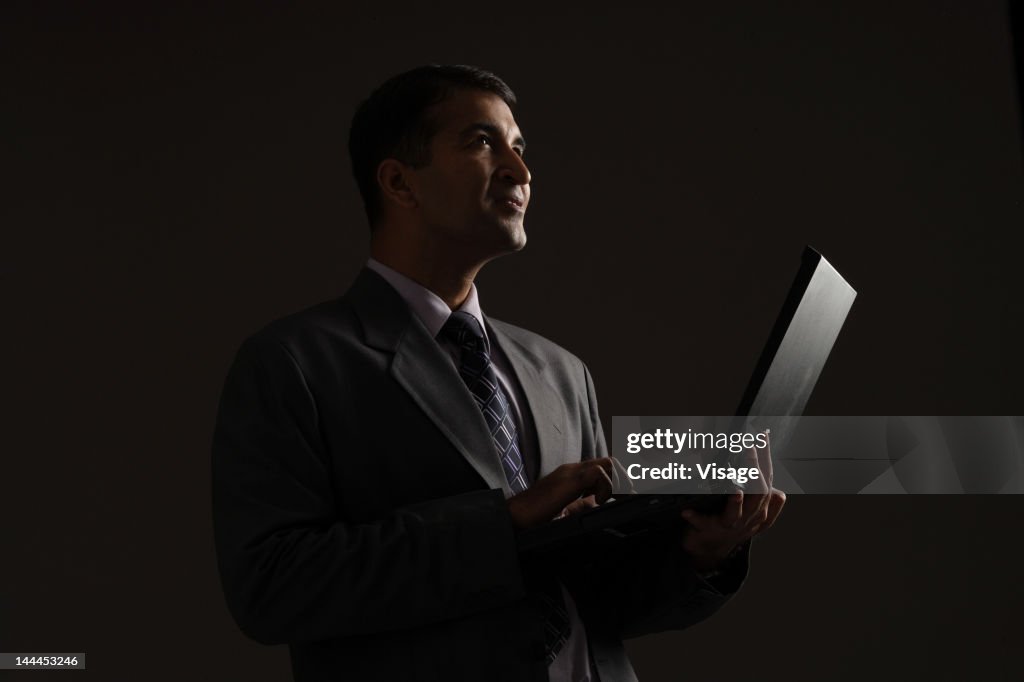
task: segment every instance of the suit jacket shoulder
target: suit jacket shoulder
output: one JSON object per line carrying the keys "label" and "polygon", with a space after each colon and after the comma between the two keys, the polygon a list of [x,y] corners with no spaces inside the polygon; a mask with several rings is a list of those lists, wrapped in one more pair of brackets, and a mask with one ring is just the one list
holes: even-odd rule
{"label": "suit jacket shoulder", "polygon": [[535,367],[552,384],[567,394],[575,393],[577,398],[585,407],[591,418],[597,421],[596,404],[592,379],[584,362],[574,354],[550,340],[536,333],[515,325],[488,317],[487,322],[494,334],[499,345],[513,363],[525,361]]}
{"label": "suit jacket shoulder", "polygon": [[260,347],[277,344],[293,351],[328,337],[341,338],[354,338],[359,328],[359,323],[352,306],[343,296],[314,305],[272,321],[255,331],[243,342],[243,346],[254,345]]}
{"label": "suit jacket shoulder", "polygon": [[540,357],[553,360],[562,359],[579,362],[579,358],[564,348],[537,333],[492,317],[488,317],[487,321],[525,349]]}

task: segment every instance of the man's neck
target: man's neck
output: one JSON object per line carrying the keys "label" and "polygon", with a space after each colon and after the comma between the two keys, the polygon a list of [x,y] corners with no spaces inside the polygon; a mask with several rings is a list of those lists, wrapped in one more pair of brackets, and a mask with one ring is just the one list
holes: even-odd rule
{"label": "man's neck", "polygon": [[371,246],[371,257],[377,261],[414,281],[432,292],[444,301],[450,309],[456,310],[464,303],[470,292],[474,279],[481,266],[470,267],[456,266],[450,263],[414,257],[406,253],[396,253],[381,249],[376,249]]}

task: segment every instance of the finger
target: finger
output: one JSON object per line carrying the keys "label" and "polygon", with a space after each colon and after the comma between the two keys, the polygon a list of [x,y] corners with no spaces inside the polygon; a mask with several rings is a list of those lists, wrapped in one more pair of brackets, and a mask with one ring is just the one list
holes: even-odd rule
{"label": "finger", "polygon": [[599,506],[593,496],[588,496],[586,497],[580,498],[572,502],[564,508],[557,518],[564,518],[584,511],[591,508]]}
{"label": "finger", "polygon": [[612,477],[613,483],[616,487],[616,492],[633,492],[634,488],[632,481],[628,475],[627,471],[619,460],[613,457],[608,457],[612,465]]}
{"label": "finger", "polygon": [[762,524],[767,520],[768,502],[769,496],[764,494],[746,494],[745,516],[738,525],[746,529]]}
{"label": "finger", "polygon": [[603,503],[612,496],[613,486],[611,478],[612,466],[610,458],[603,458],[598,460],[591,460],[586,470],[586,487],[580,493],[594,498],[596,503]]}
{"label": "finger", "polygon": [[615,465],[614,460],[610,457],[597,458],[587,459],[577,463],[561,465],[562,467],[573,468],[579,476],[585,477],[591,474],[593,469],[600,469],[610,476],[613,475]]}
{"label": "finger", "polygon": [[[744,502],[744,516],[748,517],[757,511],[757,507],[762,501],[763,494],[768,492],[769,488],[766,485],[760,473],[756,478],[751,477],[744,483],[736,486],[743,491],[746,497],[753,498]],[[743,457],[743,461],[742,466],[751,469],[755,468],[760,472],[760,464],[758,460],[758,453],[757,448],[752,447],[745,450]]]}
{"label": "finger", "polygon": [[605,502],[612,495],[612,484],[608,472],[612,465],[609,458],[587,460],[580,462],[563,464],[550,474],[541,478],[530,489],[540,488],[542,484],[550,488],[553,493],[552,498],[560,504],[555,511],[561,510],[579,498],[593,495],[597,504]]}
{"label": "finger", "polygon": [[770,429],[765,429],[764,434],[766,443],[766,447],[759,450],[758,455],[758,467],[761,473],[761,476],[765,482],[766,487],[770,490],[773,483],[773,464],[771,455],[770,436]]}
{"label": "finger", "polygon": [[594,495],[589,495],[578,500],[582,510],[593,508],[595,508],[599,505]]}
{"label": "finger", "polygon": [[692,509],[687,509],[681,512],[681,517],[698,532],[704,531],[712,527],[715,522],[715,517],[708,515],[702,514]]}
{"label": "finger", "polygon": [[773,489],[769,502],[767,518],[765,522],[758,532],[762,532],[772,527],[779,515],[786,501],[786,495],[782,490]]}
{"label": "finger", "polygon": [[742,532],[738,537],[737,544],[741,544],[749,540],[762,531],[762,524],[754,524]]}
{"label": "finger", "polygon": [[576,500],[565,507],[563,509],[557,518],[565,518],[579,512],[581,507],[580,500]]}
{"label": "finger", "polygon": [[744,466],[758,469],[759,473],[757,478],[748,482],[746,489],[751,493],[768,493],[769,487],[765,480],[765,476],[762,467],[761,456],[757,448],[751,447],[746,452]]}
{"label": "finger", "polygon": [[[761,505],[757,512],[748,516],[738,533],[738,542],[744,542],[766,529],[766,525],[769,518],[769,504],[766,503]],[[759,496],[767,498],[769,496]]]}

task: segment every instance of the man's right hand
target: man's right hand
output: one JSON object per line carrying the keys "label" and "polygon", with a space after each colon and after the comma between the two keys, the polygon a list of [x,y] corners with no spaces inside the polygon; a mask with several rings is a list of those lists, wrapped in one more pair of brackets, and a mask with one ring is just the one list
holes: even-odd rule
{"label": "man's right hand", "polygon": [[588,504],[583,506],[596,506],[611,497],[613,464],[612,459],[608,457],[561,465],[549,474],[537,480],[526,490],[508,499],[508,508],[516,528],[522,530],[541,525],[552,520],[569,506],[582,498],[593,496],[594,505]]}

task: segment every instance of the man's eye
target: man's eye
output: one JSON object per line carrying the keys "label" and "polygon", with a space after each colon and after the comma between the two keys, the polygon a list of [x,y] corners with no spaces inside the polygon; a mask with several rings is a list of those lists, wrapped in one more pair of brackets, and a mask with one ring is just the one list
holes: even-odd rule
{"label": "man's eye", "polygon": [[524,155],[524,151],[526,151],[521,147],[515,147],[513,148],[515,152],[515,153],[521,157]]}
{"label": "man's eye", "polygon": [[477,143],[482,144],[489,146],[492,144],[491,140],[488,136],[484,135],[480,135],[477,139]]}

